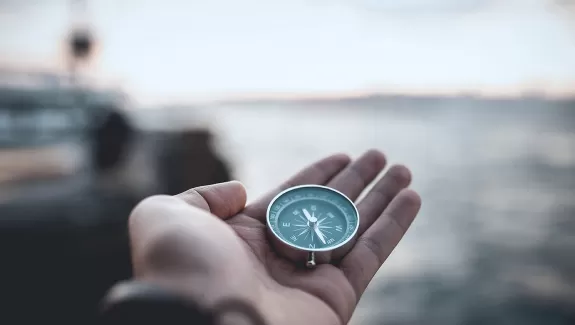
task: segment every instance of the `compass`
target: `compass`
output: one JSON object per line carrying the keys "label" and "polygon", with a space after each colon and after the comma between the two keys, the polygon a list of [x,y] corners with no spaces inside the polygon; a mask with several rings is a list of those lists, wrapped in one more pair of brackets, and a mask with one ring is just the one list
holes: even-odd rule
{"label": "compass", "polygon": [[306,265],[311,268],[315,266],[315,252],[330,251],[342,246],[354,237],[359,227],[359,214],[353,202],[341,192],[325,186],[317,185],[302,185],[287,189],[277,195],[268,206],[267,215],[267,224],[273,235],[293,249],[308,251],[308,259]]}

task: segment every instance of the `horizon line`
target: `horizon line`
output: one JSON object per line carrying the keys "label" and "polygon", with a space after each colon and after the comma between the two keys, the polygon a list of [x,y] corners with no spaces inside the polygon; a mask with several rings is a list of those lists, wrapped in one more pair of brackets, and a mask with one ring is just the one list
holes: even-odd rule
{"label": "horizon line", "polygon": [[[100,78],[92,75],[81,77],[95,89],[114,88],[126,93],[131,100],[148,106],[150,102],[165,105],[174,105],[174,103],[202,104],[247,103],[273,101],[293,102],[302,101],[332,101],[358,99],[370,97],[391,97],[395,96],[412,97],[468,97],[490,99],[506,98],[515,99],[530,97],[542,98],[552,100],[575,99],[575,80],[553,87],[553,83],[547,83],[541,80],[533,80],[510,86],[478,86],[474,87],[464,86],[450,88],[446,87],[438,88],[430,87],[399,87],[391,85],[344,91],[302,92],[277,91],[263,92],[211,92],[211,94],[204,92],[205,96],[183,95],[165,95],[137,96],[138,91],[129,86],[128,82],[123,82],[121,78]],[[0,62],[0,72],[31,74],[51,74],[69,78],[69,72],[53,67],[35,65],[26,67]],[[546,89],[540,85],[551,85]]]}
{"label": "horizon line", "polygon": [[[155,103],[152,101],[143,101],[144,106],[167,106],[206,105],[247,104],[271,102],[330,102],[350,100],[359,100],[374,97],[388,97],[435,98],[460,98],[465,97],[477,99],[493,100],[500,99],[513,99],[536,98],[547,100],[575,100],[575,92],[568,92],[560,94],[549,94],[543,91],[532,90],[513,92],[482,92],[481,90],[475,91],[433,91],[429,92],[419,91],[384,91],[362,92],[340,92],[306,93],[293,94],[283,93],[251,94],[235,96],[234,95],[218,97],[198,98],[193,99],[187,98],[160,100]],[[135,97],[134,99],[139,102]]]}

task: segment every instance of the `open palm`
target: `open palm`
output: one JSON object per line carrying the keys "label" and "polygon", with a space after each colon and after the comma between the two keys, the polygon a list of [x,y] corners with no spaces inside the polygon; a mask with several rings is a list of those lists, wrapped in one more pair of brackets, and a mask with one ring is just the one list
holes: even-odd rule
{"label": "open palm", "polygon": [[236,181],[195,188],[173,197],[157,196],[145,200],[134,210],[130,219],[130,229],[135,277],[159,283],[184,293],[208,305],[215,304],[224,297],[235,296],[249,301],[270,324],[344,324],[348,322],[361,296],[372,278],[407,230],[420,208],[420,198],[414,191],[406,189],[411,179],[409,170],[402,166],[393,166],[374,184],[357,204],[360,217],[360,226],[357,236],[347,244],[333,251],[320,254],[317,259],[324,262],[312,270],[304,268],[291,257],[290,251],[279,245],[268,233],[265,224],[267,206],[276,194],[289,187],[305,184],[319,184],[335,188],[355,201],[385,167],[385,156],[372,149],[353,162],[345,155],[334,155],[321,160],[304,169],[280,186],[261,198],[246,206],[246,194],[242,185]]}

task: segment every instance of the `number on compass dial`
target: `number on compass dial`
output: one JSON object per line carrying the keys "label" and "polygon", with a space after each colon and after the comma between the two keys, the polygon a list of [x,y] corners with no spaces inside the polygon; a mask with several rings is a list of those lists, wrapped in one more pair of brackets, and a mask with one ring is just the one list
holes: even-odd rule
{"label": "number on compass dial", "polygon": [[289,189],[279,194],[272,202],[268,210],[268,223],[274,235],[284,242],[293,247],[310,251],[324,251],[333,249],[343,245],[354,236],[359,224],[357,210],[351,201],[341,193],[327,187],[312,185],[307,185]]}

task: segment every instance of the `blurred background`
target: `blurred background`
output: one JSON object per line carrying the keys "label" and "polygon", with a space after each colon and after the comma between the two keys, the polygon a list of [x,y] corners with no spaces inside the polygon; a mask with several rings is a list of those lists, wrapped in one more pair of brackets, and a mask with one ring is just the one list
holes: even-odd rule
{"label": "blurred background", "polygon": [[409,165],[415,178],[412,187],[420,192],[424,203],[419,217],[369,287],[351,322],[355,324],[575,324],[575,0],[284,0],[138,1],[0,0],[0,297],[3,303],[0,323],[92,323],[99,298],[112,283],[131,276],[125,222],[133,206],[146,195],[174,194],[195,186],[235,179],[244,182],[251,200],[314,160],[338,151],[355,156],[372,147],[383,150],[391,162]]}

